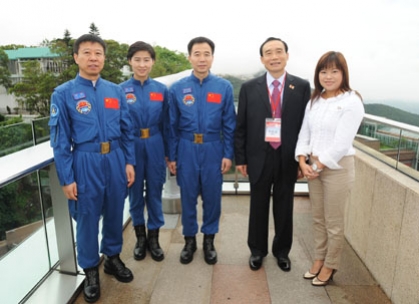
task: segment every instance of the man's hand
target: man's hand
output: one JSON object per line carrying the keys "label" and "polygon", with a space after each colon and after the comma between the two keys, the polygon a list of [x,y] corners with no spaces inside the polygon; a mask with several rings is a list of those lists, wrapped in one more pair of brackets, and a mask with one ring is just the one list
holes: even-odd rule
{"label": "man's hand", "polygon": [[247,177],[248,176],[247,171],[247,165],[236,165],[236,169],[245,177]]}
{"label": "man's hand", "polygon": [[126,185],[129,187],[131,187],[135,180],[135,173],[133,165],[129,164],[127,164],[126,167],[126,172],[128,184]]}
{"label": "man's hand", "polygon": [[223,174],[229,171],[231,167],[232,163],[232,161],[231,160],[227,158],[223,158],[222,161],[222,167],[221,165],[222,174]]}
{"label": "man's hand", "polygon": [[168,167],[170,172],[174,175],[176,175],[176,161],[171,161],[170,163],[169,161]]}
{"label": "man's hand", "polygon": [[77,200],[77,186],[76,182],[71,183],[62,187],[64,194],[67,198],[67,199],[72,200]]}

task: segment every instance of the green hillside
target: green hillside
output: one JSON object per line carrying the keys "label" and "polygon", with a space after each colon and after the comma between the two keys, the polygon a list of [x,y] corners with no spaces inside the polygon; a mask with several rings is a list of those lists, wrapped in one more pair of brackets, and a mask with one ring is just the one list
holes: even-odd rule
{"label": "green hillside", "polygon": [[369,114],[378,116],[393,120],[404,123],[416,126],[419,126],[419,115],[404,111],[397,108],[381,104],[365,104],[365,112]]}

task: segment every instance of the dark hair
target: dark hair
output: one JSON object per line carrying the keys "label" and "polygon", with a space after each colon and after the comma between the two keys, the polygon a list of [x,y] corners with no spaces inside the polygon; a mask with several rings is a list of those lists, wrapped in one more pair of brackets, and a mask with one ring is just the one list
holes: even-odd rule
{"label": "dark hair", "polygon": [[[341,71],[342,75],[342,82],[339,89],[342,93],[352,90],[349,84],[349,73],[347,63],[345,58],[342,53],[333,51],[329,51],[323,55],[320,58],[315,69],[314,80],[314,85],[315,87],[312,93],[311,98],[312,102],[316,101],[320,97],[322,92],[324,88],[321,86],[319,78],[320,71],[330,68],[335,68]],[[361,99],[362,100],[361,95],[357,92],[356,92]]]}
{"label": "dark hair", "polygon": [[75,41],[75,42],[73,46],[73,54],[78,54],[80,44],[86,42],[94,42],[99,43],[103,48],[105,54],[106,52],[106,44],[99,36],[92,34],[85,34],[81,36]]}
{"label": "dark hair", "polygon": [[287,43],[279,38],[274,37],[270,37],[268,38],[264,41],[260,47],[260,56],[263,57],[263,48],[265,44],[271,41],[275,41],[273,40],[279,41],[283,43],[285,48],[285,52],[288,53],[288,47]]}
{"label": "dark hair", "polygon": [[206,43],[211,47],[212,53],[213,55],[215,50],[215,45],[213,41],[205,37],[197,37],[193,39],[188,43],[187,49],[188,47],[188,54],[191,55],[191,53],[192,49],[195,44]]}
{"label": "dark hair", "polygon": [[139,51],[147,51],[150,55],[150,56],[154,61],[156,58],[156,54],[154,48],[149,44],[142,41],[137,41],[130,46],[127,53],[127,59],[130,60],[131,60],[135,53]]}

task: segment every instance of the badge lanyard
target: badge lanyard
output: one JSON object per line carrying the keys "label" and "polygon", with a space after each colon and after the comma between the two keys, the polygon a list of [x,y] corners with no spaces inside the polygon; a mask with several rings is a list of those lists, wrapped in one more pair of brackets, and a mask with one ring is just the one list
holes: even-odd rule
{"label": "badge lanyard", "polygon": [[274,119],[275,117],[275,115],[278,108],[280,106],[281,98],[284,86],[285,85],[286,75],[285,75],[280,89],[279,92],[277,100],[273,100],[272,95],[269,89],[269,87],[267,84],[268,93],[269,91],[269,96],[271,103],[271,108],[273,116]]}

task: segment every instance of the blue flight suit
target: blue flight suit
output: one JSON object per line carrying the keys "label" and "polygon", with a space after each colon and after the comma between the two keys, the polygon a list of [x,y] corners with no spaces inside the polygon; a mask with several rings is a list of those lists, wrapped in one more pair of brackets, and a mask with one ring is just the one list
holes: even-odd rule
{"label": "blue flight suit", "polygon": [[[164,225],[164,218],[162,210],[162,191],[165,181],[166,167],[165,156],[168,156],[167,145],[167,138],[169,121],[168,110],[168,91],[166,85],[149,78],[142,84],[137,80],[132,78],[120,84],[124,91],[132,121],[135,138],[135,153],[136,159],[135,176],[136,176],[134,184],[128,189],[130,204],[130,212],[134,226],[145,225],[144,211],[145,205],[147,206],[148,218],[147,226],[148,230],[154,230],[159,228]],[[144,198],[144,186],[146,187]]]}
{"label": "blue flight suit", "polygon": [[205,234],[214,234],[218,232],[221,211],[222,179],[221,166],[223,158],[233,159],[233,148],[235,124],[236,122],[233,91],[231,83],[210,73],[202,82],[193,74],[180,80],[173,84],[169,91],[170,135],[169,161],[177,161],[177,181],[181,191],[183,235],[188,237],[195,236],[198,231],[197,216],[196,208],[198,195],[201,195],[203,202],[203,223],[200,231]]}
{"label": "blue flight suit", "polygon": [[98,238],[100,217],[103,216],[102,238],[100,246],[100,252],[108,256],[112,256],[120,253],[122,249],[122,235],[124,202],[127,195],[127,187],[126,164],[135,165],[134,146],[131,121],[123,90],[117,85],[101,78],[97,80],[95,86],[92,81],[78,76],[77,77],[57,87],[51,97],[51,109],[49,125],[51,130],[50,141],[54,154],[55,163],[59,180],[61,185],[68,185],[77,182],[78,201],[69,200],[69,209],[71,215],[77,223],[76,228],[77,254],[78,264],[84,269],[94,267],[99,264],[99,250]]}

